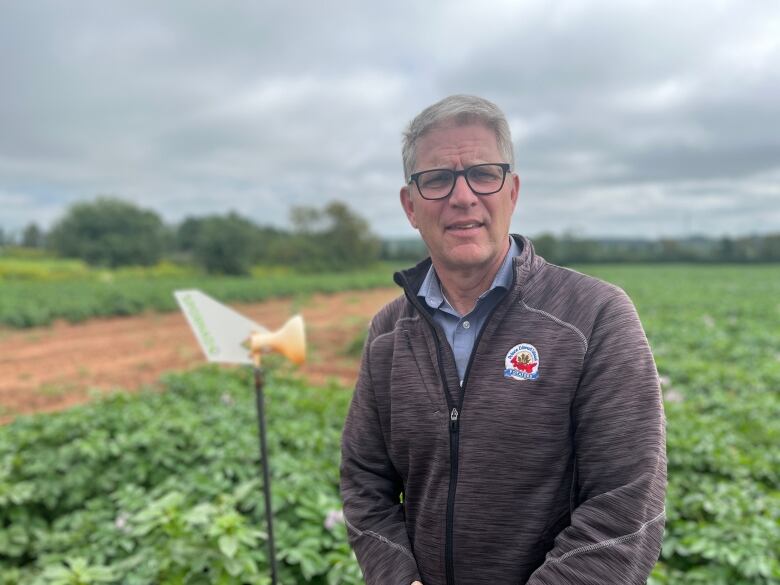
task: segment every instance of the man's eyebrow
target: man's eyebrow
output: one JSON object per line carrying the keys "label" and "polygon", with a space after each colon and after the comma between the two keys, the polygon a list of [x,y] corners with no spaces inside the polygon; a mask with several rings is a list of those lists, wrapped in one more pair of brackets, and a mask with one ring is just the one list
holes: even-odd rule
{"label": "man's eyebrow", "polygon": [[[439,169],[453,169],[455,165],[454,165],[451,160],[446,161],[438,160],[424,168],[420,167],[419,171]],[[479,156],[475,156],[477,157],[466,159],[464,167],[473,166],[479,164],[499,162],[504,162],[501,160],[489,160],[486,158]]]}
{"label": "man's eyebrow", "polygon": [[[450,162],[451,163],[442,163],[419,170],[423,171],[439,169],[443,169],[454,170],[456,166],[461,166],[459,165],[454,165]],[[465,168],[471,167],[482,164],[492,162],[492,161],[476,158],[467,161],[463,166]]]}

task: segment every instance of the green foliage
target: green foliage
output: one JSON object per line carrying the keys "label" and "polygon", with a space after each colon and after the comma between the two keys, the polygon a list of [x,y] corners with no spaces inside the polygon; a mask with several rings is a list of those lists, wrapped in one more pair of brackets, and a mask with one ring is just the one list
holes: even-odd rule
{"label": "green foliage", "polygon": [[[193,233],[185,233],[185,236],[192,238],[192,253],[196,262],[211,274],[244,275],[248,274],[253,262],[254,249],[256,245],[256,227],[248,220],[233,212],[223,217],[219,216],[211,216],[202,220],[193,227],[189,223],[189,230]],[[187,227],[186,222],[183,227]]]}
{"label": "green foliage", "polygon": [[189,217],[178,226],[176,239],[178,251],[189,255],[210,273],[238,275],[247,275],[252,264],[293,267],[301,271],[343,271],[367,266],[377,261],[379,254],[379,241],[371,232],[368,223],[352,211],[343,203],[335,201],[326,205],[322,210],[311,207],[295,207],[291,209],[292,232],[257,226],[250,220],[233,213],[223,216]]}
{"label": "green foliage", "polygon": [[[257,435],[249,372],[210,368],[167,378],[167,392],[114,396],[104,401],[55,415],[22,418],[0,430],[0,583],[267,583],[262,497],[258,480]],[[780,269],[773,267],[641,267],[589,266],[588,272],[624,287],[635,301],[656,357],[665,398],[669,464],[666,535],[661,556],[649,585],[776,585],[780,583],[780,451]],[[343,524],[337,522],[338,439],[350,394],[339,388],[311,388],[281,372],[267,380],[267,396],[275,514],[283,583],[360,584],[360,574],[348,549]]]}
{"label": "green foliage", "polygon": [[188,217],[178,227],[175,238],[176,250],[186,258],[190,258],[210,273],[223,274],[244,275],[250,272],[253,265],[286,265],[285,251],[291,240],[290,234],[271,227],[258,227],[250,220],[233,212],[225,216],[212,215],[203,217]]}
{"label": "green foliage", "polygon": [[533,238],[536,251],[547,260],[559,264],[614,262],[624,263],[629,262],[693,262],[716,263],[733,262],[744,263],[780,261],[780,233],[735,238],[723,237],[719,239],[700,237],[677,239],[644,240],[640,239],[594,239],[578,237],[568,234],[557,236],[550,234],[542,234]]}
{"label": "green foliage", "polygon": [[655,267],[591,267],[586,271],[623,287],[635,301],[656,358],[666,400],[668,469],[667,524],[663,552],[649,584],[767,585],[780,583],[780,452],[780,300],[780,268],[773,266],[739,267],[675,266]]}
{"label": "green foliage", "polygon": [[[89,267],[82,260],[55,259],[36,254],[28,256],[16,254],[10,255],[4,255],[0,257],[0,283],[11,281],[57,281],[70,279],[91,278]],[[32,252],[38,252],[38,250],[28,249]]]}
{"label": "green foliage", "polygon": [[42,231],[36,223],[32,222],[27,225],[23,231],[21,241],[21,246],[27,248],[41,248],[44,244],[44,235]]}
{"label": "green foliage", "polygon": [[[381,243],[380,258],[387,261],[403,262],[409,265],[414,265],[426,258],[429,254],[426,246],[423,240],[419,237],[411,238],[407,237],[401,238],[383,238]],[[536,240],[534,240],[534,245],[536,248]]]}
{"label": "green foliage", "polygon": [[[0,285],[0,324],[17,328],[40,326],[61,318],[75,323],[93,317],[136,314],[149,310],[164,312],[178,309],[172,294],[177,289],[197,288],[226,302],[249,302],[313,292],[332,292],[392,286],[392,266],[380,265],[352,272],[304,274],[282,270],[259,270],[252,278],[204,276],[174,265],[164,263],[152,268],[125,268],[115,271],[91,274],[88,279],[68,280],[9,280]],[[0,275],[5,263],[0,259]]]}
{"label": "green foliage", "polygon": [[342,270],[369,265],[379,258],[380,242],[371,232],[367,222],[349,209],[345,204],[335,201],[326,205],[322,211],[309,207],[297,207],[292,210],[291,217],[294,228],[294,238],[289,242],[287,253],[289,262],[303,267],[309,270]]}
{"label": "green foliage", "polygon": [[[780,262],[780,233],[750,236],[732,239],[727,237],[718,238],[698,237],[652,240],[637,238],[616,239],[612,238],[596,239],[578,237],[571,234],[556,235],[544,233],[532,238],[536,252],[550,262],[561,265],[585,263],[675,263],[684,262],[707,263],[757,263]],[[382,260],[402,261],[415,263],[427,255],[424,243],[418,238],[391,238],[383,240],[380,256]]]}
{"label": "green foliage", "polygon": [[82,259],[91,265],[113,267],[128,265],[152,265],[160,259],[166,244],[166,233],[160,217],[154,212],[141,209],[131,203],[115,198],[101,197],[92,202],[75,203],[60,221],[53,227],[47,239],[50,247],[62,256]]}
{"label": "green foliage", "polygon": [[[250,372],[207,367],[189,374],[169,376],[166,392],[114,396],[104,401],[55,415],[22,418],[0,431],[0,583],[220,583],[268,583],[263,497],[259,477],[257,426]],[[266,387],[275,528],[282,583],[360,584],[360,574],[347,545],[344,524],[330,518],[339,510],[338,471],[340,429],[351,394],[338,387],[313,389],[288,375],[269,375]]]}

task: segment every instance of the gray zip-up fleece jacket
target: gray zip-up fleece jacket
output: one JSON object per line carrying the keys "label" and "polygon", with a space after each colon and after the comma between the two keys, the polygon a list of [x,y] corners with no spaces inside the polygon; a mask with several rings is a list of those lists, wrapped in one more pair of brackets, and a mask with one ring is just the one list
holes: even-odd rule
{"label": "gray zip-up fleece jacket", "polygon": [[461,388],[451,348],[415,294],[431,260],[395,275],[406,294],[385,306],[373,319],[364,350],[360,374],[345,425],[342,442],[341,488],[349,537],[368,585],[409,585],[418,578],[425,585],[581,585],[644,584],[659,555],[663,533],[666,478],[665,422],[656,367],[632,302],[619,288],[549,263],[536,255],[528,239],[513,235],[523,251],[514,259],[515,281],[487,321],[475,344]]}

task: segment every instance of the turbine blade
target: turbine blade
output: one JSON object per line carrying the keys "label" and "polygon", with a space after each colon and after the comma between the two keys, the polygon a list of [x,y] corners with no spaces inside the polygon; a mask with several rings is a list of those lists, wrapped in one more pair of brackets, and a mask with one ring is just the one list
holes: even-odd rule
{"label": "turbine blade", "polygon": [[173,291],[175,297],[208,360],[212,362],[249,364],[253,363],[246,342],[253,332],[267,333],[267,329],[198,290],[197,289]]}

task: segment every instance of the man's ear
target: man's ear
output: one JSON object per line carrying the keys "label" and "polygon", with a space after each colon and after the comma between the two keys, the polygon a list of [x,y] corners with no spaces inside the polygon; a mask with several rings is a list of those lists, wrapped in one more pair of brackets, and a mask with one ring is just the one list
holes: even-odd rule
{"label": "man's ear", "polygon": [[409,185],[401,187],[400,194],[399,192],[401,204],[405,212],[409,222],[413,228],[417,229],[417,226],[415,218],[414,205],[411,198],[412,196]]}
{"label": "man's ear", "polygon": [[518,174],[513,172],[512,174],[511,172],[512,188],[510,196],[512,200],[512,205],[513,209],[517,202],[520,186],[520,180]]}

